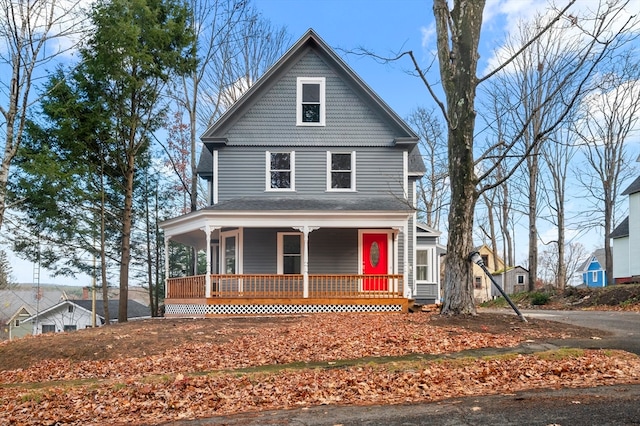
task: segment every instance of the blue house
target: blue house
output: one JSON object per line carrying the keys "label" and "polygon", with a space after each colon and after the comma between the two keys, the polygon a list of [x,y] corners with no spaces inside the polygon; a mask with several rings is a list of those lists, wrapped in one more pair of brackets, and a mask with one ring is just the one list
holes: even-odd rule
{"label": "blue house", "polygon": [[579,269],[582,274],[583,280],[583,284],[589,287],[605,287],[607,284],[606,280],[605,259],[605,252],[604,248],[596,250],[583,264]]}
{"label": "blue house", "polygon": [[411,300],[436,301],[439,293],[439,273],[436,246],[439,232],[416,224],[416,182],[426,171],[418,147],[419,136],[311,29],[201,136],[204,145],[197,169],[199,177],[208,182],[207,206],[197,211],[162,222],[167,253],[170,241],[193,247],[206,255],[206,273],[169,276],[170,268],[166,258],[167,287],[165,302],[166,316],[210,316],[224,314],[258,314],[336,312],[406,312]]}

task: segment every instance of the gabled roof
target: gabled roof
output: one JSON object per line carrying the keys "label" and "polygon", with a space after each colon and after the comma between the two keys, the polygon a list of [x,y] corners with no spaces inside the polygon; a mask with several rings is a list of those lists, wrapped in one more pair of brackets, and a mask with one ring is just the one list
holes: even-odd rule
{"label": "gabled roof", "polygon": [[604,270],[606,266],[605,265],[606,260],[605,259],[605,252],[604,248],[599,248],[592,253],[585,261],[577,271],[584,272],[589,271],[589,267],[592,262],[596,261],[600,264],[600,269]]}
{"label": "gabled roof", "polygon": [[262,77],[242,95],[239,100],[235,103],[210,127],[204,133],[200,138],[206,143],[227,143],[222,134],[231,125],[255,102],[254,98],[277,82],[299,58],[311,49],[319,55],[325,62],[329,66],[363,98],[368,101],[369,105],[380,113],[396,130],[397,136],[395,140],[396,144],[415,144],[419,138],[411,128],[371,89],[316,33],[313,29],[309,29],[272,67],[268,69]]}
{"label": "gabled roof", "polygon": [[[127,314],[128,319],[141,318],[150,317],[150,310],[149,308],[134,300],[128,299]],[[118,319],[119,309],[119,300],[109,300],[108,304],[110,320],[112,321]],[[81,307],[90,311],[92,310],[92,300],[73,300],[72,302]],[[104,300],[96,300],[96,312],[103,320],[104,308]]]}
{"label": "gabled roof", "polygon": [[628,188],[623,191],[621,195],[630,195],[634,193],[640,192],[640,176],[637,177],[630,185]]}
{"label": "gabled roof", "polygon": [[442,233],[436,229],[431,227],[426,224],[420,222],[416,222],[416,232],[419,233],[435,236],[440,236]]}
{"label": "gabled roof", "polygon": [[35,286],[32,290],[0,290],[0,322],[4,323],[14,316],[21,308],[26,307],[29,312],[35,313],[37,309],[42,310],[46,309],[58,303],[62,296],[62,292],[56,289],[52,290],[45,287],[41,287],[38,295],[38,290]]}
{"label": "gabled roof", "polygon": [[[28,318],[24,321],[29,321],[33,320],[38,316],[43,316],[63,306],[74,305],[90,313],[92,312],[92,300],[64,300]],[[128,304],[127,315],[128,319],[141,318],[150,317],[150,312],[148,308],[141,304],[132,300],[128,300]],[[119,300],[109,300],[109,313],[111,321],[118,319],[119,307]],[[104,308],[102,300],[96,300],[96,314],[100,319],[104,320],[103,314]]]}
{"label": "gabled roof", "polygon": [[610,238],[614,239],[618,238],[627,237],[629,236],[629,216],[627,216],[612,232],[610,235]]}

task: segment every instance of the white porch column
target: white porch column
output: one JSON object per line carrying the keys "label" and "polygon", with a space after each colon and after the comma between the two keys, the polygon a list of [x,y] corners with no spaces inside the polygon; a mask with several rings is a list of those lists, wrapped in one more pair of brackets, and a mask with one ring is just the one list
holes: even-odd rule
{"label": "white porch column", "polygon": [[[393,243],[392,274],[399,274],[399,233],[401,229],[397,227],[393,227],[393,235],[392,233]],[[398,281],[394,279],[393,282],[393,291],[397,293],[398,287]]]}
{"label": "white porch column", "polygon": [[165,257],[164,261],[165,265],[165,298],[169,297],[168,296],[168,291],[169,269],[169,245],[170,237],[166,235],[165,234],[164,241],[164,245]]}
{"label": "white porch column", "polygon": [[302,266],[303,280],[303,298],[309,298],[309,284],[308,263],[308,259],[309,251],[308,247],[309,243],[309,233],[315,230],[319,229],[319,227],[311,227],[307,225],[300,227],[295,227],[293,228],[303,233],[303,239],[304,243],[303,252],[303,262]]}
{"label": "white porch column", "polygon": [[206,224],[204,228],[200,228],[205,232],[206,242],[206,266],[205,289],[205,297],[211,297],[212,284],[211,281],[211,244],[211,233],[220,228],[216,227],[213,227],[208,224]]}
{"label": "white porch column", "polygon": [[[403,273],[403,280],[404,284],[403,289],[404,297],[408,298],[410,297],[409,290],[409,284],[408,280],[409,274],[409,261],[408,257],[409,245],[408,230],[408,226],[404,226],[402,229],[404,240],[403,260],[404,264]],[[415,263],[415,257],[414,260]]]}
{"label": "white porch column", "polygon": [[209,224],[206,224],[204,230],[206,237],[206,266],[205,287],[205,297],[211,297],[211,230]]}

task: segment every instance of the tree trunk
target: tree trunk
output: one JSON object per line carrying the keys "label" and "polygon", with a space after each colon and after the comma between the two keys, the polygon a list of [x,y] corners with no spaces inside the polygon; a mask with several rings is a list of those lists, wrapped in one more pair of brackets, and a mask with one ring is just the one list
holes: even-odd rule
{"label": "tree trunk", "polygon": [[528,210],[529,232],[529,249],[528,260],[529,274],[528,291],[534,291],[535,289],[537,278],[537,267],[538,249],[537,245],[538,241],[537,234],[537,194],[536,196],[537,178],[538,162],[536,156],[531,156],[529,164],[529,190],[528,194],[529,200]]}
{"label": "tree trunk", "polygon": [[120,277],[119,290],[120,288],[119,303],[118,322],[127,322],[128,318],[128,290],[129,268],[131,252],[131,233],[133,217],[133,213],[132,209],[133,203],[135,160],[135,151],[131,149],[127,151],[125,179],[124,208],[122,222],[121,262],[120,263]]}
{"label": "tree trunk", "polygon": [[445,267],[444,300],[442,314],[476,314],[473,294],[472,269],[468,257],[473,247],[472,235],[474,219],[474,210],[478,195],[476,188],[477,180],[474,172],[473,142],[475,122],[475,96],[477,84],[476,74],[478,55],[478,48],[484,3],[482,0],[457,2],[449,15],[447,0],[434,0],[433,7],[436,25],[438,52],[440,71],[447,102],[448,148],[448,162],[451,191],[451,206],[449,214],[449,231]]}

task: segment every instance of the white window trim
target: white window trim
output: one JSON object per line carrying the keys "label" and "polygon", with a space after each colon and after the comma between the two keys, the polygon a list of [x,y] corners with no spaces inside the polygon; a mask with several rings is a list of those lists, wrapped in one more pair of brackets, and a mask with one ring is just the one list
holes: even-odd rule
{"label": "white window trim", "polygon": [[[435,283],[435,277],[433,264],[434,258],[435,249],[430,246],[417,246],[414,257],[416,281],[422,283]],[[427,266],[427,276],[425,280],[417,280],[417,270],[419,266]],[[423,251],[427,253],[427,263],[423,265],[418,264],[417,251]]]}
{"label": "white window trim", "polygon": [[284,274],[284,264],[283,260],[284,254],[284,235],[295,235],[300,237],[300,249],[301,271],[301,275],[303,272],[303,266],[305,261],[304,256],[304,234],[299,232],[277,232],[277,274]]}
{"label": "white window trim", "polygon": [[[297,77],[297,82],[296,116],[296,126],[307,126],[314,127],[325,126],[325,98],[325,77]],[[320,122],[316,123],[310,122],[302,122],[302,84],[320,84]]]}
{"label": "white window trim", "polygon": [[592,282],[598,282],[598,277],[599,279],[598,274],[599,276],[598,271],[592,271]]}
{"label": "white window trim", "polygon": [[243,244],[242,246],[243,235],[242,228],[239,229],[232,230],[230,231],[220,232],[220,260],[219,258],[220,272],[222,274],[226,274],[226,253],[225,255],[226,247],[226,237],[236,237],[236,265],[235,263],[236,274],[243,274]]}
{"label": "white window trim", "polygon": [[[270,192],[295,192],[295,151],[265,151],[265,191]],[[286,153],[290,154],[291,183],[291,188],[271,188],[271,162],[270,155],[273,153]]]}
{"label": "white window trim", "polygon": [[[327,151],[326,156],[326,192],[356,192],[356,151]],[[351,154],[351,188],[331,188],[331,154]]]}

